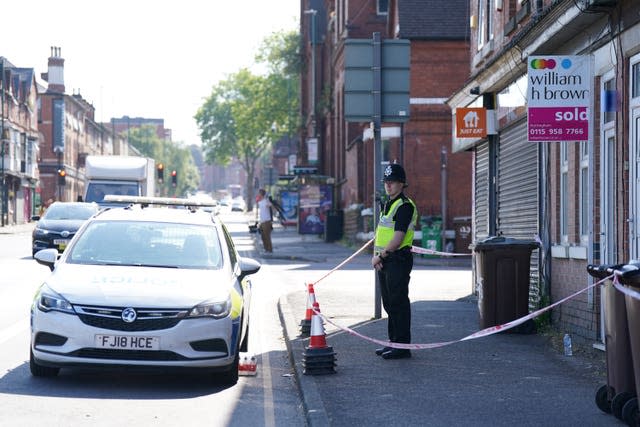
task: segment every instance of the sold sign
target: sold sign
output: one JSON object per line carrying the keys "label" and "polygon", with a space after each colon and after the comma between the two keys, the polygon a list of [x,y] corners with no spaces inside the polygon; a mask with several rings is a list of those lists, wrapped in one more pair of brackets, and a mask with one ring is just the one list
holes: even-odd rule
{"label": "sold sign", "polygon": [[589,131],[590,108],[592,104],[591,87],[592,83],[591,68],[591,60],[589,56],[530,56],[528,60],[528,86],[527,95],[528,117],[528,141],[576,141],[589,140]]}

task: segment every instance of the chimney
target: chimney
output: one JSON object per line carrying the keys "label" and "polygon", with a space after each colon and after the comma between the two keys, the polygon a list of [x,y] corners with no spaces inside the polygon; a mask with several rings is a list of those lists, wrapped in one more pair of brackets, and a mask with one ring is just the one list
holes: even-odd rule
{"label": "chimney", "polygon": [[47,92],[63,93],[65,92],[64,79],[64,60],[61,56],[61,47],[51,47],[51,55],[48,59],[48,70],[47,75],[48,87]]}

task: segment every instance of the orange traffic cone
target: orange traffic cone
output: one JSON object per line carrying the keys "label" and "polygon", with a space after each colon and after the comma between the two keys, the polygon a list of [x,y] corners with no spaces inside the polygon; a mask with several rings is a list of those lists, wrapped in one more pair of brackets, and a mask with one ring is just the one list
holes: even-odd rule
{"label": "orange traffic cone", "polygon": [[327,346],[324,327],[323,322],[321,316],[316,313],[320,313],[319,303],[314,301],[313,305],[311,325],[311,335],[308,348],[315,349],[326,348]]}
{"label": "orange traffic cone", "polygon": [[306,308],[305,317],[300,323],[301,336],[309,336],[311,325],[312,316],[313,310],[313,304],[316,302],[314,289],[313,284],[308,284],[307,299],[307,304]]}
{"label": "orange traffic cone", "polygon": [[315,375],[335,373],[336,359],[333,348],[327,345],[322,318],[319,314],[320,312],[319,304],[316,301],[313,305],[313,311],[311,325],[311,336],[309,342],[309,346],[305,348],[303,355],[303,374]]}

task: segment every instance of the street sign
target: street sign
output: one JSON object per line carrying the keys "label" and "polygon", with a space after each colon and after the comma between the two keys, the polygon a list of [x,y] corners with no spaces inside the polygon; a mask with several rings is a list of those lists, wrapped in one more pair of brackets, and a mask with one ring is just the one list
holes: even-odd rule
{"label": "street sign", "polygon": [[374,120],[374,95],[375,91],[381,91],[381,122],[405,122],[409,120],[409,97],[410,81],[409,77],[410,63],[410,42],[406,40],[391,39],[382,41],[380,45],[381,74],[380,89],[375,88],[374,67],[374,44],[372,39],[347,39],[345,43],[345,75],[344,98],[345,120],[351,122],[369,122]]}

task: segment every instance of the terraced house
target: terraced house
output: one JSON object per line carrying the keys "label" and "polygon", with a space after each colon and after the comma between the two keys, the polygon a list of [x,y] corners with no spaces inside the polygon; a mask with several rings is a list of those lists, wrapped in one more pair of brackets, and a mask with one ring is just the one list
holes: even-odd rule
{"label": "terraced house", "polygon": [[[470,77],[448,101],[453,110],[465,107],[485,107],[490,113],[486,116],[495,129],[485,137],[454,139],[453,152],[473,152],[473,239],[477,240],[496,235],[526,239],[539,238],[542,246],[531,255],[530,309],[557,301],[593,283],[586,270],[588,263],[617,263],[640,257],[640,3],[634,0],[471,0]],[[601,347],[604,339],[600,288],[595,287],[552,310],[552,320],[562,331],[572,333],[583,345]],[[536,116],[531,114],[541,105],[556,109],[555,121],[580,121],[585,125],[580,130],[558,127],[552,133],[536,126]],[[584,64],[583,71],[571,77],[561,71],[577,61]],[[576,108],[562,110],[568,105]]]}
{"label": "terraced house", "polygon": [[0,102],[1,106],[0,127],[0,135],[2,142],[0,154],[1,170],[0,195],[0,225],[4,226],[14,224],[28,222],[31,216],[36,210],[39,198],[37,182],[39,177],[37,160],[39,153],[37,113],[37,104],[38,90],[34,69],[15,66],[6,58],[0,56]]}
{"label": "terraced house", "polygon": [[[319,174],[330,177],[334,190],[335,209],[345,210],[345,236],[350,239],[349,230],[357,229],[350,222],[360,220],[363,229],[371,231],[373,222],[371,218],[355,218],[365,207],[371,209],[374,203],[373,193],[385,193],[379,183],[374,183],[374,169],[379,168],[380,174],[387,163],[402,163],[407,172],[409,187],[407,192],[416,203],[421,217],[444,217],[443,228],[453,237],[456,220],[470,220],[471,154],[463,151],[456,154],[451,152],[451,111],[446,101],[467,78],[469,70],[468,45],[469,41],[468,4],[466,0],[448,0],[445,8],[441,0],[301,0],[301,29],[304,65],[301,82],[301,111],[304,127],[301,136],[300,162],[317,168]],[[374,33],[378,33],[381,40],[402,39],[409,42],[410,53],[408,121],[404,122],[382,122],[382,143],[380,165],[374,165],[374,143],[369,121],[356,122],[345,119],[346,45],[349,40],[371,41]]]}

